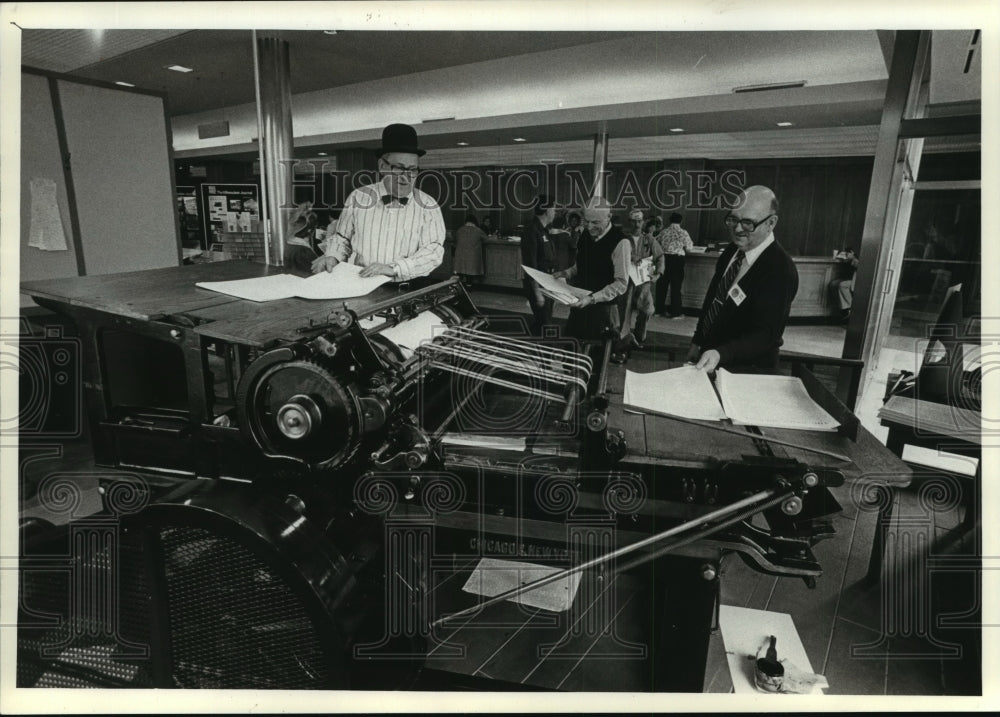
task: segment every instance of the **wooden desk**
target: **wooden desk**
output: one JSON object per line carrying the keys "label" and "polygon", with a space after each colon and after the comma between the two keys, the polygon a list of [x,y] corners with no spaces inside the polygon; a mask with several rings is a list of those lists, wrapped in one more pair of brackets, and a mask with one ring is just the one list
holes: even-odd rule
{"label": "wooden desk", "polygon": [[[824,317],[832,314],[838,308],[832,298],[830,283],[834,277],[839,263],[830,257],[803,257],[797,256],[793,258],[799,277],[799,289],[791,306],[790,315],[794,317]],[[683,284],[683,306],[700,310],[720,252],[689,253],[685,259],[685,276]]]}
{"label": "wooden desk", "polygon": [[[891,417],[884,416],[880,410],[880,423],[889,429],[886,448],[901,459],[905,445],[910,445],[944,451],[977,459],[976,471],[973,477],[973,499],[967,507],[963,523],[967,529],[977,524],[981,493],[982,460],[981,421],[979,412],[938,403],[902,396],[893,396],[885,406],[893,409]],[[889,526],[893,501],[889,500],[886,510],[880,513],[866,579],[870,582],[876,581],[880,575],[885,545],[885,532]]]}

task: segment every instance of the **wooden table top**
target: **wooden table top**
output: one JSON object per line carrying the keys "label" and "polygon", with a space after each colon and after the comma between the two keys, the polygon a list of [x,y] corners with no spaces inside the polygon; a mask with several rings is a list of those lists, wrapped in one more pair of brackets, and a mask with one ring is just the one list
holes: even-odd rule
{"label": "wooden table top", "polygon": [[364,297],[333,300],[314,300],[293,298],[262,302],[256,302],[197,287],[196,283],[254,278],[289,272],[286,268],[241,260],[233,260],[114,274],[66,278],[22,283],[21,290],[30,296],[71,307],[82,307],[139,320],[156,320],[167,316],[184,314],[197,322],[195,332],[204,336],[264,348],[280,341],[293,341],[302,338],[296,330],[312,322],[325,322],[333,311],[347,307],[360,314],[379,303],[399,296],[399,284],[386,284]]}
{"label": "wooden table top", "polygon": [[[663,416],[626,412],[623,407],[623,391],[626,366],[612,364],[608,382],[609,400],[609,425],[624,431],[629,447],[629,460],[674,465],[706,466],[713,461],[738,461],[747,455],[760,455],[749,428],[740,426],[725,426],[731,429],[746,432],[746,438],[712,429],[710,425],[723,425],[716,422],[699,422],[707,425],[693,425]],[[840,454],[850,458],[850,463],[820,453],[769,443],[774,456],[794,458],[814,468],[826,468],[840,471],[846,479],[879,482],[898,487],[910,485],[913,471],[863,426],[859,426],[856,442],[835,432],[764,428],[760,429],[763,436]],[[631,361],[629,369],[642,371],[645,367],[639,362]]]}
{"label": "wooden table top", "polygon": [[45,280],[21,283],[21,291],[33,297],[62,303],[72,307],[84,307],[126,317],[144,320],[153,320],[167,315],[187,313],[206,307],[216,306],[241,301],[234,297],[196,287],[197,282],[230,280],[260,277],[284,272],[282,268],[241,260],[223,262],[196,264],[121,273]]}

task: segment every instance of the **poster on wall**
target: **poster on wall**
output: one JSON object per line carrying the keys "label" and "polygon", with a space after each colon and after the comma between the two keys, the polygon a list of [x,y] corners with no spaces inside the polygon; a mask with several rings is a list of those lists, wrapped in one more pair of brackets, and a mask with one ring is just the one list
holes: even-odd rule
{"label": "poster on wall", "polygon": [[176,186],[176,205],[183,249],[197,249],[201,247],[204,241],[201,229],[201,224],[195,186]]}
{"label": "poster on wall", "polygon": [[202,188],[205,211],[205,234],[203,248],[210,249],[212,244],[219,242],[221,233],[246,233],[260,231],[259,194],[259,186],[252,184],[203,184]]}

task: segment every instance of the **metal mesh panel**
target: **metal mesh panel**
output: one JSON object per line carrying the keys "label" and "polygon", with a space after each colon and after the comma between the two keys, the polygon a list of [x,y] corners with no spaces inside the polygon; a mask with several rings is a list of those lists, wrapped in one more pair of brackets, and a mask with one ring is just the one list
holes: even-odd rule
{"label": "metal mesh panel", "polygon": [[[53,570],[23,570],[20,582],[22,613],[19,618],[18,639],[17,684],[21,687],[152,687],[148,665],[149,595],[138,536],[119,535],[114,536],[118,543],[104,542],[52,564]],[[118,590],[96,595],[87,590],[94,585],[114,586]],[[109,556],[115,546],[117,563]]]}
{"label": "metal mesh panel", "polygon": [[265,564],[237,542],[196,528],[165,528],[161,533],[166,569],[174,677],[177,686],[211,688],[277,688],[286,689],[320,687],[328,680],[330,669],[318,642],[314,628],[301,603],[285,583]]}

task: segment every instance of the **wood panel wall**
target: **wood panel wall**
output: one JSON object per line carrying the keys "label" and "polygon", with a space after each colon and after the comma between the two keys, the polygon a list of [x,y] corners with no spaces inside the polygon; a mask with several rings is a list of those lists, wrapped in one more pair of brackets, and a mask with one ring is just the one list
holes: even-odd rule
{"label": "wood panel wall", "polygon": [[[622,217],[634,207],[667,219],[674,210],[684,215],[683,225],[698,244],[728,242],[728,233],[723,224],[724,200],[743,186],[762,184],[774,188],[782,208],[775,236],[795,256],[828,256],[845,246],[860,247],[872,164],[871,157],[748,160],[664,160],[653,162],[609,163],[606,193]],[[481,220],[488,215],[503,234],[515,234],[532,219],[530,204],[539,192],[550,194],[563,206],[578,207],[589,195],[593,180],[593,167],[590,163],[522,166],[483,166],[428,170],[421,177],[419,186],[440,200],[446,227],[450,230],[460,227],[470,211]],[[206,161],[196,163],[207,167],[208,177],[200,181],[255,182],[260,178],[251,172],[252,163],[227,163]],[[374,153],[348,150],[336,154],[337,171],[355,172],[375,169]],[[336,192],[318,179],[314,195],[331,207],[341,207],[345,195],[343,181]],[[179,165],[177,184],[196,184]],[[306,189],[302,179],[296,179],[296,195]]]}

